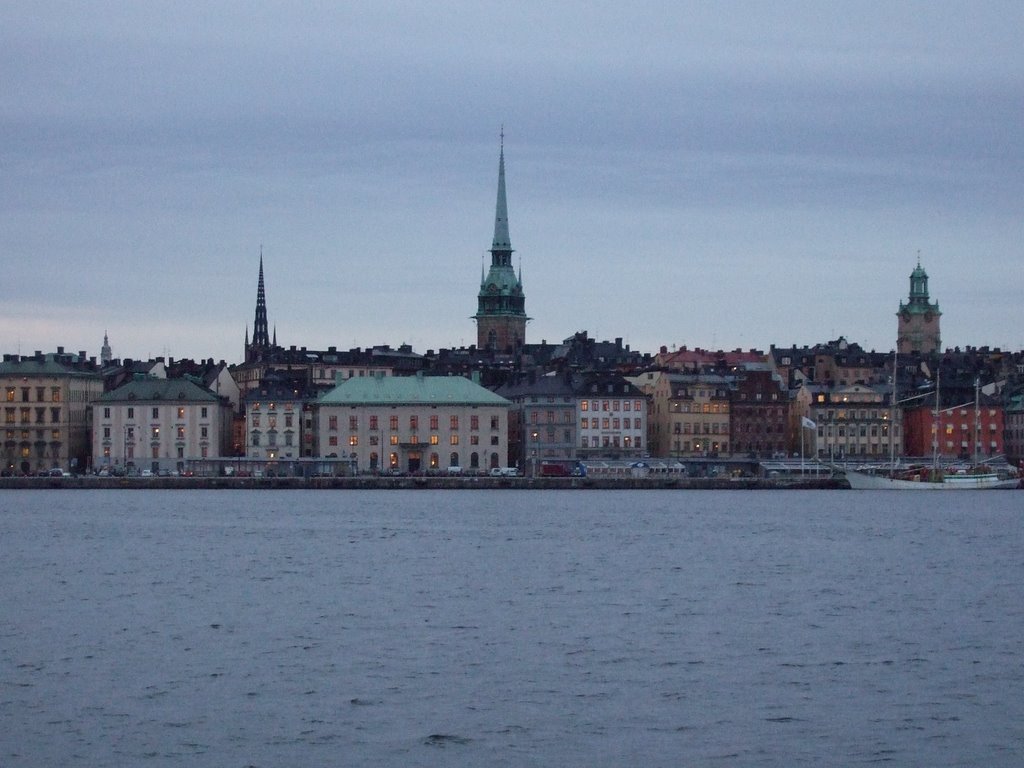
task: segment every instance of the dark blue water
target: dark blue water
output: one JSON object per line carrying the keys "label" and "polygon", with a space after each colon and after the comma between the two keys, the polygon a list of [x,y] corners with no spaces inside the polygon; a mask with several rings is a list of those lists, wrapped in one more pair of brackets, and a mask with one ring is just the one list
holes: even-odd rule
{"label": "dark blue water", "polygon": [[3,491],[0,498],[0,764],[4,766],[801,766],[843,765],[1018,766],[1024,762],[1024,493],[463,491],[353,492]]}

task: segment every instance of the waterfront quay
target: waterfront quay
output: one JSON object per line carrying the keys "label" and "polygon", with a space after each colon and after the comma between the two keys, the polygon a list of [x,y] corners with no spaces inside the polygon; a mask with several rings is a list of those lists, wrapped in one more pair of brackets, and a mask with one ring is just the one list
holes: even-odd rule
{"label": "waterfront quay", "polygon": [[84,476],[60,477],[0,477],[0,489],[124,489],[128,490],[169,489],[193,490],[222,489],[280,490],[289,489],[356,490],[418,489],[457,490],[495,490],[506,489],[529,490],[639,490],[644,489],[745,490],[796,489],[845,489],[849,487],[844,479],[823,477],[750,478],[706,477],[627,477],[605,478],[579,477],[499,477],[395,476],[358,475],[330,477],[108,477]]}

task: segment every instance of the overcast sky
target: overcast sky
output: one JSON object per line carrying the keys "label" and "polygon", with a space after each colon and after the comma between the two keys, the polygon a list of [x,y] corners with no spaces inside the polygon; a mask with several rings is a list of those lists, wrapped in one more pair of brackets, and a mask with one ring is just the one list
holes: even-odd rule
{"label": "overcast sky", "polygon": [[880,351],[895,346],[897,303],[906,297],[918,252],[941,310],[943,344],[1024,348],[1024,2],[1003,2],[505,2],[225,3],[169,4],[9,1],[0,6],[0,344],[3,352],[99,350],[106,329],[116,357],[170,356],[240,360],[246,327],[252,328],[260,247],[264,255],[269,320],[280,344],[319,348],[411,343],[417,351],[475,343],[476,294],[493,231],[500,129],[504,124],[510,232],[525,286],[529,342],[560,340],[580,329],[648,351],[672,344],[724,348],[816,343],[842,335]]}

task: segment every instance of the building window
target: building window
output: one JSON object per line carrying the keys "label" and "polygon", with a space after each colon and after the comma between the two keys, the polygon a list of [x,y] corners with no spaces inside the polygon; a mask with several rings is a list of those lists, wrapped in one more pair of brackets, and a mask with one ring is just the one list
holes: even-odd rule
{"label": "building window", "polygon": [[490,423],[490,428],[493,430],[498,430],[500,427],[500,421],[498,416],[491,416]]}
{"label": "building window", "polygon": [[453,445],[458,445],[459,443],[459,435],[457,434],[452,434],[450,437],[450,444]]}
{"label": "building window", "polygon": [[108,419],[111,417],[111,412],[109,407],[104,407],[103,412],[103,418]]}
{"label": "building window", "polygon": [[358,416],[352,415],[349,419],[349,430],[358,430]]}
{"label": "building window", "polygon": [[15,402],[15,387],[6,387],[6,402]]}
{"label": "building window", "polygon": [[259,428],[260,424],[261,418],[259,414],[253,413],[250,417],[251,426]]}
{"label": "building window", "polygon": [[439,421],[437,415],[431,415],[429,420],[431,430],[437,430]]}
{"label": "building window", "polygon": [[495,446],[499,445],[499,440],[497,435],[492,435],[491,438],[491,446]]}
{"label": "building window", "polygon": [[127,418],[132,419],[134,418],[134,408],[130,406],[127,410]]}
{"label": "building window", "polygon": [[201,407],[201,418],[208,418],[208,408],[206,407]]}
{"label": "building window", "polygon": [[452,415],[450,418],[450,428],[453,430],[457,430],[459,427],[459,419],[458,415]]}
{"label": "building window", "polygon": [[337,430],[337,415],[332,415],[328,417],[328,430]]}
{"label": "building window", "polygon": [[475,431],[479,429],[479,417],[476,415],[472,415],[470,418],[470,429]]}
{"label": "building window", "polygon": [[398,445],[399,441],[398,435],[394,434],[393,433],[390,437],[390,444],[393,445]]}
{"label": "building window", "polygon": [[201,426],[200,430],[200,434],[202,439],[207,439],[208,437],[208,427],[206,426]]}
{"label": "building window", "polygon": [[581,411],[587,412],[589,409],[589,403],[586,399],[581,402]]}
{"label": "building window", "polygon": [[184,419],[185,417],[185,408],[180,406],[179,406],[177,410],[177,415],[179,419]]}
{"label": "building window", "polygon": [[399,427],[398,428],[398,424],[399,420],[397,415],[392,415],[389,419],[389,426],[392,431],[397,431]]}
{"label": "building window", "polygon": [[475,434],[470,436],[470,445],[478,445],[479,443],[479,436]]}
{"label": "building window", "polygon": [[351,435],[349,438],[349,445],[352,446],[357,446],[358,444],[358,436],[356,435]]}
{"label": "building window", "polygon": [[184,427],[178,427],[177,430],[177,439],[180,440],[184,440],[185,438],[185,431]]}
{"label": "building window", "polygon": [[154,419],[158,419],[159,417],[159,407],[152,407],[152,418]]}
{"label": "building window", "polygon": [[151,427],[151,440],[159,440],[160,432],[160,427]]}
{"label": "building window", "polygon": [[338,439],[336,435],[331,435],[328,439],[329,446],[336,447],[338,444]]}
{"label": "building window", "polygon": [[437,434],[431,434],[429,438],[429,441],[431,445],[438,445],[439,443],[439,438]]}
{"label": "building window", "polygon": [[416,431],[418,428],[418,415],[411,415],[409,418],[409,427],[410,431]]}
{"label": "building window", "polygon": [[369,418],[369,430],[378,430],[378,419],[377,415],[371,415]]}

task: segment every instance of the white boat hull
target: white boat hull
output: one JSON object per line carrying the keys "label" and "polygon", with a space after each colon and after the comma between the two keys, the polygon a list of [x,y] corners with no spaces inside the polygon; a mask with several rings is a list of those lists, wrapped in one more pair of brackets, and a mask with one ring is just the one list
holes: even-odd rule
{"label": "white boat hull", "polygon": [[1020,487],[1020,478],[1001,478],[995,474],[963,475],[948,475],[942,482],[921,481],[898,479],[852,470],[846,470],[845,475],[852,489],[861,490],[887,489],[894,490],[969,490],[1012,489]]}

